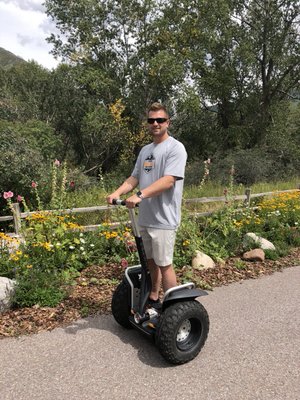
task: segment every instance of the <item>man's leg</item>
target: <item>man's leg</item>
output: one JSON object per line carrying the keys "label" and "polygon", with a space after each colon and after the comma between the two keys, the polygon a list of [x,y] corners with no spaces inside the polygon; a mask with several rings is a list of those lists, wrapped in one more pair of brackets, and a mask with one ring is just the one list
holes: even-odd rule
{"label": "man's leg", "polygon": [[149,259],[148,262],[148,266],[150,273],[152,284],[152,289],[149,296],[151,300],[157,300],[159,297],[159,293],[162,282],[164,292],[173,287],[177,286],[177,281],[175,272],[172,265],[164,266],[165,267],[160,267],[156,265],[153,259]]}
{"label": "man's leg", "polygon": [[176,275],[174,269],[172,265],[167,265],[169,266],[160,267],[160,269],[162,277],[162,283],[164,292],[173,287],[177,286],[177,282]]}
{"label": "man's leg", "polygon": [[160,287],[161,285],[162,277],[160,269],[155,263],[153,259],[148,259],[147,261],[150,274],[151,277],[152,287],[149,297],[153,300],[157,300],[159,296]]}

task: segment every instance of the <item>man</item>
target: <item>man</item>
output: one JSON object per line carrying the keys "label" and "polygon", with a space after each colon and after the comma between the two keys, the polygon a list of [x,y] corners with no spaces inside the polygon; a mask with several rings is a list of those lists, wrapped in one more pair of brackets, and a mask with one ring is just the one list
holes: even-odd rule
{"label": "man", "polygon": [[143,147],[140,152],[131,176],[113,193],[107,197],[107,203],[112,204],[112,199],[117,199],[122,195],[129,193],[139,185],[140,190],[126,199],[127,208],[132,208],[139,204],[139,224],[147,258],[152,284],[152,289],[148,301],[152,305],[159,303],[159,292],[162,281],[164,291],[177,285],[176,275],[172,265],[176,233],[177,228],[180,222],[184,175],[187,156],[186,151],[182,143],[170,136],[168,130],[170,124],[169,115],[165,107],[159,103],[153,103],[148,111],[148,129],[152,137],[153,142]]}

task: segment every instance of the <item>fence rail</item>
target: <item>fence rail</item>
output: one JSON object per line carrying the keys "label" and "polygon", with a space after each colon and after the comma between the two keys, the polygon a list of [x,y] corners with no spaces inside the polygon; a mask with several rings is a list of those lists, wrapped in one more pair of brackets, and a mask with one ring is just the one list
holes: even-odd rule
{"label": "fence rail", "polygon": [[[299,189],[294,189],[279,191],[268,192],[262,193],[251,194],[251,193],[250,189],[246,189],[245,195],[238,195],[233,197],[233,201],[240,200],[244,200],[245,202],[249,202],[253,198],[265,196],[270,196],[275,194],[282,193],[294,192],[300,189],[298,188]],[[227,201],[227,199],[224,195],[220,197],[203,197],[199,198],[187,199],[186,198],[185,203],[202,203],[219,202],[223,202]]]}
{"label": "fence rail", "polygon": [[[13,215],[5,216],[0,216],[0,222],[9,221],[13,221],[15,234],[19,235],[21,228],[21,220],[31,215],[36,214],[37,211],[27,212],[21,212],[20,207],[18,203],[13,203]],[[251,189],[246,189],[244,195],[233,196],[231,200],[236,201],[241,199],[248,208],[250,205],[251,199],[259,197],[267,196],[271,196],[275,194],[294,192],[300,189],[300,184],[297,189],[286,190],[251,194]],[[97,211],[106,211],[115,208],[115,206],[108,205],[106,206],[95,206],[87,207],[73,208],[58,210],[43,210],[43,212],[58,212],[62,214],[90,213]],[[206,203],[225,202],[229,199],[225,196],[221,196],[219,197],[205,197],[189,199],[185,199],[184,202],[185,204],[194,203]],[[85,231],[93,231],[98,229],[101,225],[85,225],[84,228]],[[213,211],[209,212],[196,213],[199,216],[207,216],[213,214]],[[117,226],[120,224],[118,222],[110,224],[111,228]]]}

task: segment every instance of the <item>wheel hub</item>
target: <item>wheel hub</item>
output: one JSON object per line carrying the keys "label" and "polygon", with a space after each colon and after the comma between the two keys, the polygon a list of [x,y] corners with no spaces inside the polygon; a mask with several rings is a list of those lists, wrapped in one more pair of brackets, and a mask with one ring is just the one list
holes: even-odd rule
{"label": "wheel hub", "polygon": [[190,334],[191,330],[191,324],[190,320],[185,320],[181,325],[178,330],[177,335],[177,339],[176,337],[177,342],[181,342],[185,341]]}

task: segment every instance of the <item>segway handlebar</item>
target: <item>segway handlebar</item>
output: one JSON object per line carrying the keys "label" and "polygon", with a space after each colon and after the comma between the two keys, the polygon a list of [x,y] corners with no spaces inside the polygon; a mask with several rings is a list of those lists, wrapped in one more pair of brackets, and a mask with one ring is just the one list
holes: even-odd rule
{"label": "segway handlebar", "polygon": [[[135,237],[140,237],[140,232],[139,227],[137,223],[134,209],[130,208],[129,210],[128,208],[131,223],[132,229]],[[112,202],[113,205],[120,206],[126,206],[126,200],[117,199],[113,199]],[[137,204],[136,206],[138,206]]]}
{"label": "segway handlebar", "polygon": [[113,199],[112,202],[113,205],[119,205],[126,206],[126,202],[125,200],[117,199]]}

